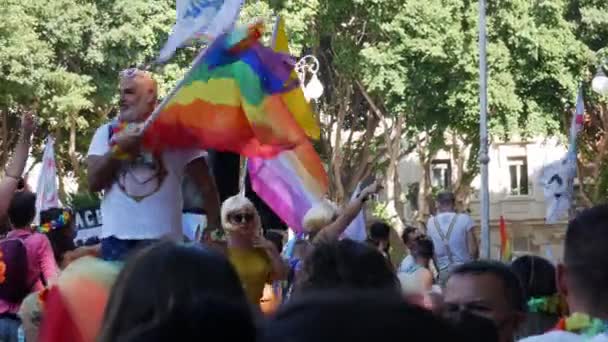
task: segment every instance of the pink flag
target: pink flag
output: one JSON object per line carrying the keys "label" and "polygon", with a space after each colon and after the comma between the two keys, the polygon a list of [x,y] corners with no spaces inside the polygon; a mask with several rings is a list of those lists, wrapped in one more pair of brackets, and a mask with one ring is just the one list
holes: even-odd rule
{"label": "pink flag", "polygon": [[248,169],[252,188],[265,203],[293,230],[297,233],[303,232],[302,219],[308,210],[325,196],[328,186],[328,180],[326,172],[317,153],[309,141],[292,150],[283,152],[273,159],[252,158],[248,159]]}

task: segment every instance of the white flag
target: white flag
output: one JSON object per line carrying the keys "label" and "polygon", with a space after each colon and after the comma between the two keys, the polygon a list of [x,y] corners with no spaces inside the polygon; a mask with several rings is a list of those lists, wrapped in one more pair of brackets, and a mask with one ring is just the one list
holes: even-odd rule
{"label": "white flag", "polygon": [[[343,233],[342,238],[347,238],[355,241],[364,242],[367,238],[366,223],[364,210],[363,208]],[[361,191],[362,185],[363,184],[359,183],[351,198],[351,202],[355,200]]]}
{"label": "white flag", "polygon": [[544,188],[544,192],[546,208],[546,222],[550,224],[556,223],[560,220],[567,216],[574,200],[574,192],[573,188],[577,170],[577,137],[582,128],[584,115],[584,102],[582,88],[579,89],[576,106],[576,110],[571,122],[568,152],[564,158],[560,161],[544,168],[541,179]]}
{"label": "white flag", "polygon": [[176,23],[169,37],[167,42],[161,51],[158,60],[160,63],[165,62],[172,57],[176,50],[178,48],[194,38],[202,36],[206,36],[214,38],[218,36],[231,28],[239,15],[243,0],[176,0],[176,6],[177,16]]}
{"label": "white flag", "polygon": [[36,193],[37,194],[36,201],[36,207],[37,211],[36,220],[37,224],[39,221],[39,213],[47,209],[59,207],[60,205],[58,197],[57,184],[57,172],[54,155],[54,140],[52,137],[48,137],[46,143],[43,155],[41,170],[39,176]]}

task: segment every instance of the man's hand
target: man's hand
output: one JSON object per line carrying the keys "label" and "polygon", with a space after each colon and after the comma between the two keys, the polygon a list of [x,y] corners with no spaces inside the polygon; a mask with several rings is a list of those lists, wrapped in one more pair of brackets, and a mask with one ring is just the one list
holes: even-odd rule
{"label": "man's hand", "polygon": [[363,199],[363,200],[367,200],[370,196],[375,194],[381,190],[383,186],[378,183],[380,182],[374,181],[374,182],[363,189],[359,195],[359,197]]}
{"label": "man's hand", "polygon": [[21,127],[22,137],[25,139],[29,139],[32,135],[35,130],[36,126],[36,121],[35,116],[32,111],[27,111],[23,113],[21,121]]}
{"label": "man's hand", "polygon": [[132,156],[136,156],[140,153],[141,147],[141,142],[142,138],[141,135],[134,133],[126,133],[118,136],[114,139],[114,143],[118,146],[121,151]]}
{"label": "man's hand", "polygon": [[253,246],[256,248],[259,248],[264,250],[268,253],[278,253],[277,249],[276,251],[276,246],[270,241],[265,238],[260,236],[261,237],[256,237],[253,242]]}

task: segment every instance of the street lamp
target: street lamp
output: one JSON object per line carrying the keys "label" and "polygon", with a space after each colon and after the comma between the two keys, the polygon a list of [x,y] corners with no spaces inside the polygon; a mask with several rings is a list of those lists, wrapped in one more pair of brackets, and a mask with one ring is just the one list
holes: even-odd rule
{"label": "street lamp", "polygon": [[[295,70],[297,73],[300,80],[301,86],[307,101],[319,99],[322,95],[324,91],[324,87],[318,78],[317,75],[319,68],[319,62],[317,58],[311,55],[306,55],[297,62],[295,66]],[[312,74],[310,81],[305,85],[306,77],[308,73]]]}
{"label": "street lamp", "polygon": [[597,93],[601,95],[608,95],[608,78],[605,73],[601,64],[598,67],[597,72],[595,76],[592,81],[592,89]]}

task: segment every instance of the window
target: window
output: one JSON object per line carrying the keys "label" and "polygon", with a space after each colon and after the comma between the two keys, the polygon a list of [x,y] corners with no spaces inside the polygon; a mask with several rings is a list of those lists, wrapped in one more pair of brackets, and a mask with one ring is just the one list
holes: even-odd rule
{"label": "window", "polygon": [[450,160],[433,160],[431,164],[431,184],[433,188],[447,189],[451,189],[451,164]]}
{"label": "window", "polygon": [[528,195],[529,193],[528,175],[527,158],[525,157],[509,157],[508,162],[510,181],[510,194],[516,196],[521,196]]}

